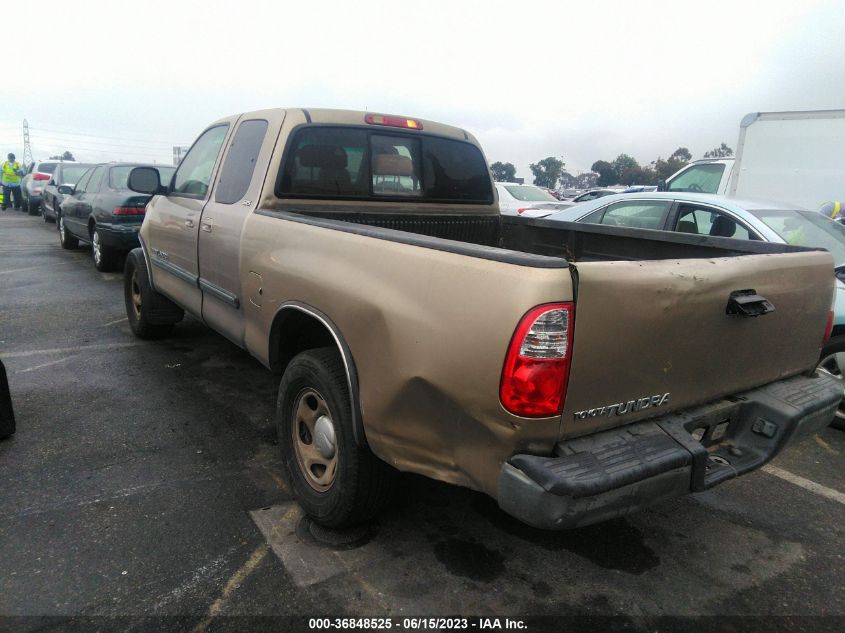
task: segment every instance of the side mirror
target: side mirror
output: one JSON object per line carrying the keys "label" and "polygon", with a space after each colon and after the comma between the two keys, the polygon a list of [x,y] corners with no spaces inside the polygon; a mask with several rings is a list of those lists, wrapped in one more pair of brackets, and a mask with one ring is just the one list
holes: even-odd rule
{"label": "side mirror", "polygon": [[667,185],[666,180],[662,179],[658,181],[657,191],[661,192],[666,191],[667,191]]}
{"label": "side mirror", "polygon": [[73,195],[75,192],[75,186],[65,184],[58,186],[58,192],[64,195]]}
{"label": "side mirror", "polygon": [[159,171],[152,167],[136,167],[131,170],[128,179],[128,185],[129,189],[135,192],[144,194],[153,195],[164,193],[164,189],[161,184]]}

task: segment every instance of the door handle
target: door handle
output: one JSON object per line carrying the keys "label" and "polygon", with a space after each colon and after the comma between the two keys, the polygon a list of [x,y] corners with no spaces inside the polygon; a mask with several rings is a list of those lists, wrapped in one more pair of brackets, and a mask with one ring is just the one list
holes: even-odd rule
{"label": "door handle", "polygon": [[764,297],[756,293],[755,289],[746,289],[732,292],[729,296],[729,300],[725,311],[727,315],[746,317],[755,317],[775,311],[775,307]]}
{"label": "door handle", "polygon": [[185,226],[189,228],[193,228],[195,225],[193,220],[191,219],[187,219],[185,222]]}
{"label": "door handle", "polygon": [[213,227],[213,219],[209,218],[210,219],[204,220],[201,223],[201,229],[206,232],[211,232]]}

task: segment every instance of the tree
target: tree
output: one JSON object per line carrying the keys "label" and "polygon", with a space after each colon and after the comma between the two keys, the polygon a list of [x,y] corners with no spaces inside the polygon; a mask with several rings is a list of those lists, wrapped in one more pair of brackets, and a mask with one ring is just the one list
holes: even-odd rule
{"label": "tree", "polygon": [[671,154],[669,158],[670,160],[674,159],[686,163],[692,159],[692,155],[686,147],[680,147]]}
{"label": "tree", "polygon": [[554,157],[548,157],[535,164],[531,164],[530,168],[534,176],[533,184],[550,189],[555,189],[560,178],[565,164],[560,160]]}
{"label": "tree", "polygon": [[719,158],[732,157],[734,153],[733,149],[729,147],[726,143],[722,142],[720,146],[709,151],[704,153],[704,158]]}
{"label": "tree", "polygon": [[683,167],[688,164],[692,157],[688,149],[684,147],[680,147],[672,153],[668,159],[659,158],[652,164],[652,168],[656,175],[655,180],[666,180],[673,174]]}
{"label": "tree", "polygon": [[611,164],[614,173],[616,174],[618,183],[629,185],[634,184],[640,184],[642,173],[642,169],[636,160],[632,157],[626,154],[620,154]]}
{"label": "tree", "polygon": [[584,189],[588,189],[596,186],[599,175],[591,171],[589,172],[584,172],[575,177],[575,188]]}
{"label": "tree", "polygon": [[577,186],[576,184],[577,180],[575,176],[564,170],[561,173],[559,180],[559,185],[564,188],[573,188]]}
{"label": "tree", "polygon": [[617,184],[618,178],[612,165],[608,162],[603,160],[598,160],[591,167],[591,171],[597,174],[596,185],[601,187],[605,187]]}
{"label": "tree", "polygon": [[63,154],[59,155],[51,156],[48,158],[51,160],[56,160],[73,161],[75,160],[72,153],[66,150]]}
{"label": "tree", "polygon": [[513,182],[515,177],[516,169],[514,165],[510,162],[506,163],[498,162],[498,161],[490,165],[491,172],[494,180],[498,182]]}

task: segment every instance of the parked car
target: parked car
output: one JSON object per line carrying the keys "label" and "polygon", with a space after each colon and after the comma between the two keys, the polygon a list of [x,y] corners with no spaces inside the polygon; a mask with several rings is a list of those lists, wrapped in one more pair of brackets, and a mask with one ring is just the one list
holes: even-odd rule
{"label": "parked car", "polygon": [[768,201],[745,200],[716,195],[675,192],[654,192],[646,194],[622,194],[604,198],[549,215],[548,220],[586,222],[617,226],[677,231],[682,233],[825,248],[833,255],[837,273],[837,278],[832,336],[821,352],[819,368],[836,377],[843,385],[843,399],[832,425],[845,430],[845,283],[845,227],[817,212]]}
{"label": "parked car", "polygon": [[[56,190],[63,195],[58,220],[59,235],[62,247],[66,249],[76,249],[80,241],[91,244],[93,260],[97,269],[101,271],[111,271],[121,265],[125,254],[139,245],[138,232],[144,217],[145,207],[150,197],[134,193],[128,188],[127,181],[130,171],[139,164],[109,163],[92,166],[82,176],[76,185],[61,184]],[[176,169],[172,167],[151,165],[157,171],[162,182],[168,182]]]}
{"label": "parked car", "polygon": [[575,197],[570,201],[574,204],[590,201],[602,197],[619,193],[619,190],[607,189],[594,189],[583,193]]}
{"label": "parked car", "polygon": [[23,205],[22,210],[27,211],[31,215],[37,215],[39,210],[43,192],[59,162],[54,161],[36,161],[30,164],[21,180],[21,192]]}
{"label": "parked car", "polygon": [[706,489],[761,467],[791,441],[814,434],[832,419],[842,393],[836,380],[815,372],[819,343],[829,333],[833,258],[826,251],[782,244],[722,239],[517,218],[499,213],[487,162],[474,136],[462,129],[434,122],[365,112],[290,108],[236,114],[211,123],[196,140],[166,188],[153,168],[137,167],[130,176],[131,189],[150,196],[140,247],[129,254],[124,271],[124,299],[129,326],[139,338],[166,337],[187,310],[281,376],[275,417],[282,466],[292,492],[310,517],[326,527],[344,527],[371,519],[389,498],[398,469],[473,488],[491,495],[505,511],[540,528],[572,528],[622,515],[664,499]]}
{"label": "parked car", "polygon": [[75,186],[88,169],[95,166],[89,163],[61,162],[56,165],[54,172],[44,188],[41,199],[41,213],[45,222],[53,222],[57,221],[64,195],[58,191],[60,185]]}
{"label": "parked car", "polygon": [[513,215],[525,217],[542,217],[556,210],[567,208],[572,204],[565,202],[561,202],[546,190],[535,185],[506,182],[497,182],[495,184],[498,195],[500,213],[504,215]]}

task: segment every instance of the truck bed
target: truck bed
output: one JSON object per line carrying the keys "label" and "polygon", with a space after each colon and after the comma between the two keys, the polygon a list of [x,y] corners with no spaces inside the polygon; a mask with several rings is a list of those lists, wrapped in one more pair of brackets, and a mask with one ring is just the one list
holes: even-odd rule
{"label": "truck bed", "polygon": [[[258,213],[281,214],[290,219],[384,239],[515,263],[545,267],[550,265],[546,258],[562,259],[572,263],[594,261],[629,261],[726,257],[743,255],[800,252],[818,249],[758,241],[744,241],[725,238],[680,233],[493,215],[417,214],[400,210],[394,213],[356,213],[342,212],[301,214],[291,209],[283,211],[262,211]],[[465,247],[469,245],[486,247],[482,250]],[[516,254],[538,257],[520,257]]]}

